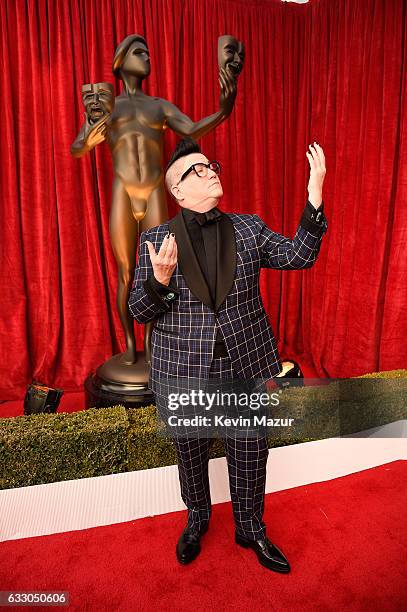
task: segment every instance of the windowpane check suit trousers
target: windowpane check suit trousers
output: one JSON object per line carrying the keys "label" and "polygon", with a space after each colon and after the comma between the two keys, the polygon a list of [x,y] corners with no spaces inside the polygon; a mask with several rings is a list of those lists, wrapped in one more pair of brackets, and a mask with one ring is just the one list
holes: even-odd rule
{"label": "windowpane check suit trousers", "polygon": [[[254,540],[264,537],[266,529],[263,519],[267,461],[269,452],[266,434],[249,434],[243,438],[241,429],[238,435],[234,435],[232,428],[227,428],[222,436],[228,469],[230,492],[236,533],[249,540]],[[173,442],[176,450],[182,499],[188,510],[188,527],[199,531],[208,524],[211,514],[211,498],[208,472],[209,450],[215,438],[198,437],[173,437]],[[208,379],[226,380],[235,379],[236,375],[229,357],[220,357],[212,360]],[[167,397],[163,395],[156,395],[157,410],[164,421],[168,416]]]}

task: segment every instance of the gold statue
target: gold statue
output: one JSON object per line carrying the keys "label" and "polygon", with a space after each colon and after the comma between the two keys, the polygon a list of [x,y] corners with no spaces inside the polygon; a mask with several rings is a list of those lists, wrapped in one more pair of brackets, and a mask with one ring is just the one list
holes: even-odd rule
{"label": "gold statue", "polygon": [[[232,112],[237,91],[235,74],[224,66],[219,70],[220,95],[218,112],[195,122],[183,113],[172,103],[162,98],[146,95],[142,89],[143,80],[150,75],[150,55],[146,40],[140,35],[134,34],[125,38],[116,49],[113,62],[113,74],[123,82],[124,90],[113,100],[113,87],[107,83],[88,84],[82,87],[82,96],[86,111],[86,120],[71,148],[72,156],[80,157],[105,140],[110,148],[113,161],[114,175],[109,229],[113,250],[118,266],[117,306],[126,341],[126,352],[114,357],[103,365],[113,381],[120,378],[119,369],[137,362],[136,345],[133,326],[135,321],[128,310],[127,303],[134,275],[138,237],[140,232],[162,223],[168,219],[168,214],[163,183],[163,142],[164,132],[168,127],[181,136],[189,136],[198,139],[207,134],[227,118]],[[145,350],[146,362],[150,364],[152,322],[146,324],[145,337]]]}

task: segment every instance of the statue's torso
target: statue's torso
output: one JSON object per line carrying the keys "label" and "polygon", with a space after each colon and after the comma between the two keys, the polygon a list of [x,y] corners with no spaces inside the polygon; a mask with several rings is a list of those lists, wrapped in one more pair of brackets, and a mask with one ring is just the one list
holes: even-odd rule
{"label": "statue's torso", "polygon": [[129,188],[147,189],[156,187],[162,175],[162,162],[163,134],[165,127],[165,116],[160,99],[147,96],[131,97],[122,94],[116,98],[114,110],[112,114],[107,136],[107,141],[111,150],[115,172]]}

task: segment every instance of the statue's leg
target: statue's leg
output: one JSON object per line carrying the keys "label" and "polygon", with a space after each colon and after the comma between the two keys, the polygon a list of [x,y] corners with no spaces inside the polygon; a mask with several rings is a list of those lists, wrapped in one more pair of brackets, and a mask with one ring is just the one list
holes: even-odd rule
{"label": "statue's leg", "polygon": [[[146,214],[140,224],[140,231],[143,231],[161,224],[168,220],[168,212],[163,183],[162,180],[159,185],[151,194],[149,198]],[[151,321],[145,324],[144,347],[146,362],[151,365],[151,337],[154,321]]]}
{"label": "statue's leg", "polygon": [[134,276],[138,235],[138,225],[132,213],[129,197],[121,180],[117,176],[113,183],[112,203],[110,215],[109,230],[112,246],[118,269],[117,306],[120,319],[125,336],[126,349],[121,358],[124,363],[129,364],[136,362],[136,344],[134,332],[134,320],[128,308],[129,295]]}

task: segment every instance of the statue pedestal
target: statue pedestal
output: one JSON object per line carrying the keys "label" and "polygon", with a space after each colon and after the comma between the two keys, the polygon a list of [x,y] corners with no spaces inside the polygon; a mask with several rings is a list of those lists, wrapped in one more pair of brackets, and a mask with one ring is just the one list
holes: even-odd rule
{"label": "statue pedestal", "polygon": [[96,369],[96,373],[91,373],[85,381],[86,408],[95,408],[108,407],[120,404],[128,408],[136,408],[156,403],[154,395],[148,387],[148,383],[150,367],[146,362],[144,352],[137,352],[137,361],[132,364],[127,364],[122,361],[122,353],[115,355]]}

